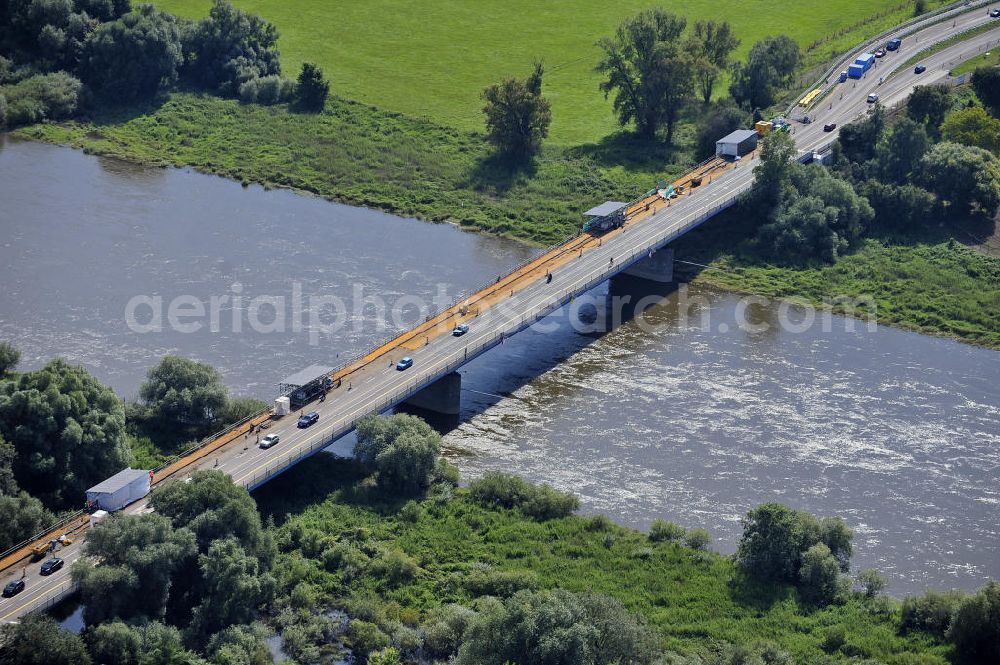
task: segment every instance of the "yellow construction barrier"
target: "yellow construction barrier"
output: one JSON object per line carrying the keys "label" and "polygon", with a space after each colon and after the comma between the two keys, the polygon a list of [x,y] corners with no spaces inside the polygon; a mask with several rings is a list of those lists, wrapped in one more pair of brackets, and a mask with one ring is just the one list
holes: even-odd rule
{"label": "yellow construction barrier", "polygon": [[803,107],[807,107],[818,97],[822,90],[818,88],[808,93],[800,100],[799,105]]}

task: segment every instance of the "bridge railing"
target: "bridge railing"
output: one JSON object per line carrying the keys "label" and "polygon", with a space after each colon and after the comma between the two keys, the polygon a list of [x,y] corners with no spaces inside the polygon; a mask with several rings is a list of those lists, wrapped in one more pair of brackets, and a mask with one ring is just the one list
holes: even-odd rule
{"label": "bridge railing", "polygon": [[68,578],[60,588],[46,595],[44,599],[30,609],[29,613],[35,613],[49,609],[63,600],[70,595],[77,591],[77,585]]}
{"label": "bridge railing", "polygon": [[[19,544],[15,545],[0,553],[0,562],[8,557],[15,554],[20,550],[24,549],[41,540],[45,537],[51,534],[63,531],[75,521],[87,514],[83,510],[79,510],[57,521]],[[10,566],[5,565],[1,570]],[[19,560],[24,557],[18,557]]]}

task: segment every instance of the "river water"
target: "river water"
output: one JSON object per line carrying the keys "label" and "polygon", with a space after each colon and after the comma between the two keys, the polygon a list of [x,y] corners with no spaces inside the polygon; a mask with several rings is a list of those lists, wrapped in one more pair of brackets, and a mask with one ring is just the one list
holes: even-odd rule
{"label": "river water", "polygon": [[[580,494],[586,511],[601,511],[630,526],[645,527],[656,516],[710,529],[720,552],[734,551],[741,515],[760,502],[775,500],[822,515],[842,515],[856,531],[856,567],[876,566],[888,575],[895,595],[936,587],[976,588],[1000,570],[1000,353],[881,326],[874,330],[838,317],[798,332],[779,328],[777,304],[753,306],[750,319],[771,324],[766,332],[749,332],[738,327],[739,299],[731,294],[696,288],[672,294],[646,312],[644,327],[631,320],[603,336],[578,333],[569,315],[551,317],[547,331],[528,330],[463,369],[463,422],[446,436],[447,453],[469,478],[492,468],[512,471]],[[313,363],[334,365],[423,314],[415,299],[450,298],[490,280],[538,251],[517,243],[278,191],[264,190],[185,170],[145,168],[41,144],[8,140],[0,145],[0,336],[20,346],[28,369],[57,354],[82,364],[125,397],[134,396],[146,370],[167,352],[191,356],[219,368],[233,393],[270,399],[280,378]],[[203,304],[220,299],[214,326],[209,315],[186,319],[204,323],[198,331],[149,330],[157,296],[164,310],[181,295]],[[384,298],[394,322],[377,330],[375,295]],[[256,320],[247,314],[249,300],[266,297],[285,308],[261,306]],[[250,329],[261,321],[286,325],[284,333]],[[137,297],[143,299],[130,329],[125,314]],[[346,313],[317,299],[334,296]]]}

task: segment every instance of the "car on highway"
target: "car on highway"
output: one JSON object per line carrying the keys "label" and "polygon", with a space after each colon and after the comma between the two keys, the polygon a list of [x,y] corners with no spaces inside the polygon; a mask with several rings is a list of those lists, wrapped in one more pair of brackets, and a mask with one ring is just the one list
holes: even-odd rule
{"label": "car on highway", "polygon": [[297,428],[307,428],[316,423],[319,419],[319,415],[316,411],[312,411],[300,417],[297,422]]}
{"label": "car on highway", "polygon": [[452,332],[452,335],[456,337],[462,336],[468,332],[470,328],[468,324],[461,324],[456,326]]}
{"label": "car on highway", "polygon": [[868,95],[867,99],[867,103],[872,104],[876,103],[879,99],[878,95],[874,93]]}
{"label": "car on highway", "polygon": [[877,58],[881,58],[885,56],[886,55],[886,51],[885,50],[880,48],[874,52],[875,57]]}
{"label": "car on highway", "polygon": [[54,557],[42,563],[40,570],[40,574],[44,576],[50,575],[62,568],[64,564],[64,560],[58,557]]}
{"label": "car on highway", "polygon": [[403,371],[409,368],[413,365],[413,359],[410,357],[405,357],[396,363],[396,367],[397,371]]}
{"label": "car on highway", "polygon": [[914,74],[920,74],[926,71],[926,69],[925,65],[921,64],[917,64],[914,68]]}
{"label": "car on highway", "polygon": [[995,18],[1000,18],[1000,8],[994,8],[994,9],[990,11],[989,16]]}
{"label": "car on highway", "polygon": [[834,123],[826,123],[823,128],[824,132],[831,132],[835,130],[838,124]]}
{"label": "car on highway", "polygon": [[279,441],[279,436],[276,434],[268,434],[260,440],[259,447],[262,449],[267,449],[276,445]]}
{"label": "car on highway", "polygon": [[23,579],[20,579],[9,582],[4,588],[2,594],[3,597],[12,597],[25,589],[25,583]]}
{"label": "car on highway", "polygon": [[840,72],[839,78],[839,82],[843,83],[844,82],[848,79],[848,72],[845,70]]}

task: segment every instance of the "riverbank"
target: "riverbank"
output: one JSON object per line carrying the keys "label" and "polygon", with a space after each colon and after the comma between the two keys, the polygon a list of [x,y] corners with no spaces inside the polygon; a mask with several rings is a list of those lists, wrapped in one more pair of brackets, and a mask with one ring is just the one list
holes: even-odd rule
{"label": "riverbank", "polygon": [[451,603],[470,605],[481,595],[507,596],[519,589],[564,589],[576,592],[593,592],[614,597],[647,621],[666,650],[707,654],[724,642],[747,646],[767,641],[790,653],[795,662],[840,662],[850,658],[872,658],[884,663],[944,663],[950,648],[924,633],[898,633],[898,603],[885,599],[868,600],[854,594],[846,604],[815,608],[802,603],[794,587],[757,581],[743,574],[731,559],[710,551],[689,549],[678,541],[655,541],[643,532],[618,526],[602,515],[561,517],[538,522],[517,510],[484,508],[470,499],[467,490],[411,502],[378,494],[354,464],[322,454],[301,464],[255,493],[263,518],[277,522],[276,540],[282,552],[276,568],[290,571],[284,584],[319,607],[334,605],[368,626],[363,638],[377,645],[392,636],[394,642],[415,628],[430,625],[436,609]]}
{"label": "riverbank", "polygon": [[[977,229],[929,229],[906,236],[888,236],[863,239],[858,247],[834,263],[810,266],[784,266],[770,264],[734,251],[734,238],[745,238],[753,232],[737,210],[720,216],[674,243],[678,257],[710,268],[683,271],[695,281],[730,291],[787,299],[819,307],[828,307],[835,313],[875,319],[880,325],[889,325],[921,333],[944,336],[1000,350],[1000,258],[980,249]],[[970,245],[955,240],[959,236]]]}
{"label": "riverbank", "polygon": [[[190,93],[178,93],[156,106],[94,117],[88,121],[40,125],[19,130],[14,135],[76,147],[91,153],[164,166],[189,166],[240,181],[301,190],[332,200],[430,220],[454,222],[465,228],[548,246],[576,233],[582,211],[604,200],[630,200],[659,178],[682,173],[691,160],[689,149],[639,148],[628,134],[617,134],[601,144],[571,148],[548,148],[530,169],[512,171],[491,159],[488,145],[481,135],[455,130],[344,99],[332,99],[322,115],[298,115],[283,107],[265,107]],[[904,237],[870,239],[834,265],[791,267],[765,264],[733,253],[734,246],[752,231],[734,214],[716,220],[679,241],[677,258],[718,267],[700,273],[696,279],[722,288],[770,296],[800,298],[815,305],[837,297],[874,299],[879,322],[1000,349],[1000,260],[962,245],[972,236],[960,229],[954,236],[943,230]],[[682,128],[678,145],[690,144],[690,126]]]}
{"label": "riverbank", "polygon": [[[39,125],[19,130],[14,135],[74,146],[94,154],[120,157],[145,164],[187,166],[240,181],[301,190],[332,200],[435,221],[452,221],[464,227],[545,245],[553,244],[576,232],[582,211],[603,200],[628,199],[652,186],[660,176],[682,173],[690,158],[667,149],[640,148],[628,134],[621,134],[602,145],[547,149],[531,168],[513,169],[492,159],[490,147],[480,134],[463,132],[340,98],[330,100],[320,115],[291,113],[285,105],[265,107],[202,94],[176,93],[159,105],[98,115],[88,121]],[[676,156],[678,163],[663,169]]]}

